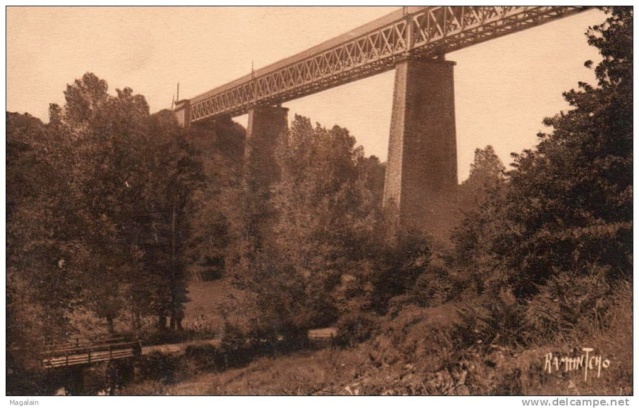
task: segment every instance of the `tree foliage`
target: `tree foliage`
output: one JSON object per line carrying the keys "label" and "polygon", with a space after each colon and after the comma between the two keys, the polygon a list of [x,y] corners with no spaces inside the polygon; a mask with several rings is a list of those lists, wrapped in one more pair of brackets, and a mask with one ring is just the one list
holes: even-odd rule
{"label": "tree foliage", "polygon": [[511,243],[500,247],[499,254],[505,257],[507,265],[522,270],[512,279],[517,291],[522,294],[534,290],[532,284],[544,282],[553,271],[588,270],[587,265],[594,263],[610,266],[610,275],[628,277],[631,271],[632,173],[632,9],[623,7],[605,9],[610,15],[604,24],[591,28],[587,34],[589,43],[599,48],[604,60],[594,69],[599,83],[596,87],[581,83],[579,90],[565,92],[564,96],[574,109],[544,121],[553,128],[553,133],[540,135],[541,140],[535,151],[527,151],[515,157],[515,170],[510,174],[511,184],[508,196],[508,218],[515,224],[506,237]]}
{"label": "tree foliage", "polygon": [[[261,246],[246,245],[248,254],[244,264],[247,270],[242,282],[255,294],[262,325],[282,331],[292,331],[329,324],[335,321],[339,313],[357,293],[361,294],[368,279],[361,274],[367,256],[379,212],[381,192],[373,190],[380,187],[381,166],[377,158],[365,158],[362,150],[347,130],[336,126],[329,130],[319,125],[313,127],[307,118],[296,116],[288,133],[276,151],[276,160],[279,176],[268,190],[266,208],[256,209],[257,221],[269,228],[261,228]],[[256,232],[247,228],[247,235]]]}
{"label": "tree foliage", "polygon": [[206,122],[194,124],[189,130],[189,137],[201,160],[204,179],[204,187],[195,191],[193,197],[193,211],[190,215],[192,230],[193,245],[190,252],[194,261],[190,276],[194,281],[210,280],[222,277],[227,269],[227,263],[232,264],[233,243],[240,238],[233,235],[240,233],[239,228],[233,228],[241,223],[237,220],[240,216],[238,209],[240,201],[244,157],[245,130],[242,126],[228,118],[216,120],[214,124]]}
{"label": "tree foliage", "polygon": [[505,277],[500,274],[497,259],[492,255],[493,247],[503,232],[506,183],[505,168],[490,145],[483,149],[475,149],[475,159],[471,166],[469,177],[459,188],[458,195],[458,206],[461,217],[451,237],[455,247],[455,259],[457,264],[467,270],[467,274],[476,291],[481,295],[485,290],[498,291]]}
{"label": "tree foliage", "polygon": [[[607,270],[607,279],[630,278],[632,262],[632,83],[632,7],[611,7],[603,9],[609,14],[604,23],[590,28],[587,33],[588,42],[599,49],[603,59],[594,70],[599,84],[595,86],[580,82],[578,89],[563,94],[573,108],[543,121],[552,131],[539,135],[540,141],[536,147],[514,156],[514,169],[508,172],[506,187],[484,204],[474,218],[466,220],[466,230],[461,239],[463,251],[481,249],[475,253],[488,259],[509,277],[508,282],[519,297],[530,297],[552,276],[563,273],[589,273],[595,263]],[[492,232],[487,235],[485,231],[488,226]]]}
{"label": "tree foliage", "polygon": [[90,311],[107,322],[108,331],[114,332],[116,318],[133,315],[138,328],[142,316],[156,315],[162,323],[169,316],[173,325],[179,322],[186,296],[185,276],[188,264],[187,249],[191,242],[188,216],[192,194],[201,184],[200,164],[171,112],[166,111],[151,115],[144,97],[127,88],[110,95],[106,81],[88,73],[66,87],[64,106],[50,105],[50,123],[46,125],[28,115],[7,113],[8,226],[7,247],[10,340],[19,342],[27,333],[19,327],[25,321],[34,326],[27,337],[61,341],[76,330],[69,317],[77,311]]}
{"label": "tree foliage", "polygon": [[75,270],[63,267],[61,261],[74,248],[65,242],[58,242],[59,231],[64,227],[65,221],[60,215],[59,208],[65,204],[64,195],[69,192],[64,180],[65,171],[56,161],[55,150],[68,147],[46,137],[46,126],[39,120],[27,114],[7,113],[7,241],[6,245],[7,279],[7,362],[9,368],[21,367],[34,368],[34,362],[29,359],[29,350],[39,350],[44,341],[44,332],[50,337],[62,336],[68,324],[67,313],[77,302],[74,298]]}

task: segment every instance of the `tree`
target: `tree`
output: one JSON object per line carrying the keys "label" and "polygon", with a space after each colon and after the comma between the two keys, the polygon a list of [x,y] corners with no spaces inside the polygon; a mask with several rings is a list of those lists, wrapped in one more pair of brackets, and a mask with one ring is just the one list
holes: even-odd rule
{"label": "tree", "polygon": [[478,203],[485,201],[486,192],[495,186],[505,181],[505,167],[495,152],[493,146],[489,145],[482,149],[475,149],[474,161],[470,166],[469,178],[462,183],[461,194],[465,200],[471,199]]}
{"label": "tree", "polygon": [[74,141],[74,148],[77,159],[74,164],[76,192],[74,201],[81,216],[80,224],[85,231],[84,235],[73,234],[86,248],[87,257],[82,260],[84,272],[83,296],[86,306],[99,317],[106,319],[109,333],[114,331],[114,320],[126,310],[130,299],[129,291],[132,279],[143,266],[141,250],[138,237],[144,227],[140,222],[149,181],[148,167],[151,157],[140,157],[142,152],[149,153],[149,108],[143,96],[133,94],[132,89],[116,90],[116,97],[107,94],[108,84],[91,73],[87,73],[79,80],[68,86],[65,95],[66,102],[56,130]]}
{"label": "tree", "polygon": [[27,114],[7,113],[7,238],[6,252],[7,260],[7,300],[7,363],[10,370],[39,368],[39,363],[35,357],[45,342],[63,338],[71,326],[67,316],[78,304],[74,297],[77,284],[77,271],[66,266],[63,261],[73,249],[71,244],[58,240],[66,223],[59,208],[64,206],[69,191],[64,179],[69,175],[68,168],[55,162],[60,150],[67,148],[65,144],[47,137],[45,125],[39,120]]}
{"label": "tree", "polygon": [[29,115],[7,113],[7,320],[8,372],[13,373],[12,385],[16,391],[19,377],[27,379],[24,384],[32,383],[32,371],[41,368],[38,353],[47,342],[67,340],[79,331],[76,312],[91,311],[97,317],[106,321],[106,331],[114,333],[116,319],[130,313],[134,316],[134,327],[139,330],[142,316],[158,315],[160,327],[179,329],[186,297],[186,275],[192,256],[191,214],[195,192],[202,187],[201,164],[172,112],[166,111],[151,116],[145,99],[128,88],[117,90],[115,96],[109,95],[107,82],[88,72],[82,78],[67,86],[64,106],[50,105],[50,122],[46,125]]}
{"label": "tree", "polygon": [[180,128],[172,112],[164,110],[145,118],[145,130],[140,137],[132,139],[128,158],[140,165],[125,182],[127,195],[121,198],[121,203],[130,203],[130,210],[126,215],[127,220],[122,231],[122,240],[129,245],[128,250],[139,258],[125,280],[127,284],[126,297],[132,301],[133,313],[138,324],[142,315],[155,315],[158,319],[158,328],[180,329],[183,312],[183,305],[187,300],[186,284],[187,270],[192,261],[192,250],[191,215],[194,197],[202,185],[201,164],[189,141],[184,130]]}
{"label": "tree", "polygon": [[189,137],[202,163],[202,170],[205,180],[203,188],[195,191],[193,199],[194,211],[190,214],[193,239],[192,256],[195,260],[190,272],[193,280],[208,280],[222,277],[227,268],[227,263],[232,264],[229,254],[233,252],[232,247],[233,241],[239,238],[231,238],[240,228],[235,228],[238,224],[238,207],[244,159],[244,144],[246,136],[244,128],[228,118],[217,120],[213,123],[206,122],[193,124],[189,129]]}
{"label": "tree", "polygon": [[[365,158],[361,147],[356,147],[355,138],[345,129],[336,126],[330,129],[319,126],[313,127],[307,118],[296,116],[291,124],[290,131],[278,146],[275,157],[279,173],[277,180],[263,195],[267,205],[253,212],[262,227],[260,245],[246,245],[246,272],[242,279],[243,284],[254,293],[260,316],[261,325],[290,333],[333,323],[354,293],[344,288],[363,279],[360,264],[366,262],[381,203],[381,191],[371,191],[371,186],[380,186],[379,161]],[[251,218],[245,220],[251,226]]]}
{"label": "tree", "polygon": [[[11,183],[17,190],[11,197],[11,226],[16,243],[23,241],[24,248],[35,248],[38,254],[16,249],[9,268],[18,276],[34,275],[22,284],[16,281],[16,287],[24,288],[41,281],[44,298],[35,302],[45,312],[62,319],[79,307],[87,309],[106,320],[109,333],[115,330],[115,319],[130,311],[138,327],[142,315],[154,314],[165,320],[171,317],[171,327],[178,327],[186,297],[186,269],[190,261],[187,248],[191,240],[189,215],[193,192],[202,184],[200,164],[172,113],[165,111],[152,116],[143,96],[134,94],[130,88],[116,91],[116,96],[109,95],[107,82],[88,72],[82,78],[67,86],[64,107],[50,105],[50,122],[47,126],[39,125],[39,132],[25,131],[36,127],[33,123],[17,117],[9,123],[11,131]],[[60,330],[66,334],[71,328],[59,323]],[[33,265],[39,259],[42,266]]]}
{"label": "tree", "polygon": [[451,239],[454,244],[454,256],[457,265],[465,269],[466,273],[474,284],[476,291],[480,294],[486,290],[497,291],[503,283],[504,277],[499,271],[498,260],[493,254],[493,246],[501,235],[505,225],[505,221],[503,211],[506,204],[504,195],[507,188],[507,181],[505,175],[505,168],[491,146],[481,149],[475,149],[475,161],[471,164],[469,178],[463,182],[458,191],[458,212],[460,219],[451,235]]}
{"label": "tree", "polygon": [[468,179],[464,181],[458,189],[457,210],[459,220],[455,229],[452,234],[452,239],[456,244],[459,261],[467,264],[477,261],[475,255],[485,251],[479,248],[485,242],[490,242],[490,232],[492,228],[488,225],[495,220],[495,216],[502,203],[498,207],[494,207],[506,181],[505,168],[495,152],[492,146],[488,145],[483,149],[476,149],[474,161],[471,165]]}

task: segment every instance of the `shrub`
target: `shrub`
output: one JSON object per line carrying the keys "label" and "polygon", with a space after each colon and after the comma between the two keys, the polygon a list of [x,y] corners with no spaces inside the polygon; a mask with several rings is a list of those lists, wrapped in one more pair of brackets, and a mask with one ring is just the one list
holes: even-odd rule
{"label": "shrub", "polygon": [[247,338],[239,327],[225,320],[224,327],[224,333],[222,337],[221,344],[221,349],[225,352],[232,352],[240,350],[245,347],[247,342]]}
{"label": "shrub", "polygon": [[595,329],[603,329],[605,325],[604,317],[611,305],[613,290],[606,277],[609,268],[594,266],[578,272],[555,273],[545,285],[538,286],[539,293],[531,299],[527,306],[525,316],[526,324],[530,326],[538,336],[545,338],[549,336],[564,336],[579,332],[588,333]]}
{"label": "shrub", "polygon": [[223,364],[224,360],[223,356],[220,350],[211,344],[202,344],[200,345],[190,345],[186,347],[184,355],[187,361],[198,371],[203,369],[218,368]]}
{"label": "shrub", "polygon": [[143,357],[139,362],[139,374],[140,378],[155,380],[159,381],[163,384],[169,384],[175,382],[175,373],[179,371],[180,361],[179,356],[173,355],[169,355],[156,351],[154,351]]}
{"label": "shrub", "polygon": [[413,302],[419,306],[424,307],[432,307],[440,305],[451,300],[460,298],[463,292],[472,285],[469,275],[464,272],[460,272],[449,267],[439,260],[434,260],[426,267],[424,272],[417,279],[414,286],[409,293]]}
{"label": "shrub", "polygon": [[453,325],[453,337],[461,348],[469,347],[486,348],[492,345],[507,346],[521,346],[529,343],[528,327],[525,318],[525,307],[512,299],[505,293],[498,297],[486,299],[484,305],[469,305],[458,310],[460,322]]}
{"label": "shrub", "polygon": [[394,238],[385,243],[377,256],[378,269],[372,274],[371,281],[373,288],[371,295],[372,304],[376,312],[382,314],[387,312],[390,299],[408,293],[414,286],[417,279],[426,269],[431,259],[431,250],[428,239],[422,233],[415,231],[399,231]]}

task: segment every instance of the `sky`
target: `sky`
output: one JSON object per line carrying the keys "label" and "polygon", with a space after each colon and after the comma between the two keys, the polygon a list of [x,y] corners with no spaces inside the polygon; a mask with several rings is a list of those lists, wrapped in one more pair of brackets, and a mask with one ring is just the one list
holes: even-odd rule
{"label": "sky", "polygon": [[[397,9],[393,7],[136,7],[132,8],[118,7],[8,7],[7,12],[7,111],[30,114],[48,122],[48,103],[64,104],[65,86],[89,71],[108,82],[111,93],[127,86],[146,97],[152,113],[170,107],[179,83],[180,99],[190,98],[249,73],[253,65],[257,69],[311,47]],[[605,17],[598,9],[583,13],[448,54],[445,58],[455,62],[455,91],[459,181],[466,179],[475,149],[492,145],[506,166],[511,162],[510,153],[533,147],[537,141],[536,133],[545,129],[541,120],[570,108],[562,98],[562,92],[575,88],[579,80],[595,84],[594,72],[584,67],[585,60],[599,61],[597,50],[587,45],[584,33],[588,27],[602,22]],[[298,113],[329,128],[336,124],[349,129],[368,154],[386,160],[390,125],[394,71],[385,73],[283,104],[289,109],[289,121]],[[246,126],[246,115],[235,119]]]}

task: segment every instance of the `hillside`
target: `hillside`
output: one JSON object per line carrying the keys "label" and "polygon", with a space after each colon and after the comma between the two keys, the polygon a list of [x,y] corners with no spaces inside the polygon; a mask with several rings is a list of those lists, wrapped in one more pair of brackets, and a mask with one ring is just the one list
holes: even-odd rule
{"label": "hillside", "polygon": [[[632,395],[632,336],[630,331],[632,316],[629,312],[632,298],[630,291],[624,291],[615,307],[615,317],[607,331],[595,331],[584,338],[565,339],[528,348],[478,344],[467,348],[456,347],[458,331],[464,327],[456,317],[459,304],[449,304],[435,308],[404,307],[394,318],[388,318],[381,322],[379,333],[369,341],[352,348],[307,349],[295,352],[259,357],[240,368],[208,367],[200,370],[206,358],[205,349],[184,354],[173,381],[148,380],[126,386],[122,393],[128,395]],[[544,366],[547,353],[568,353],[574,345],[594,348],[593,354],[600,353],[611,364],[598,375],[596,369],[589,372],[590,377],[584,378],[584,369],[549,372]]]}

